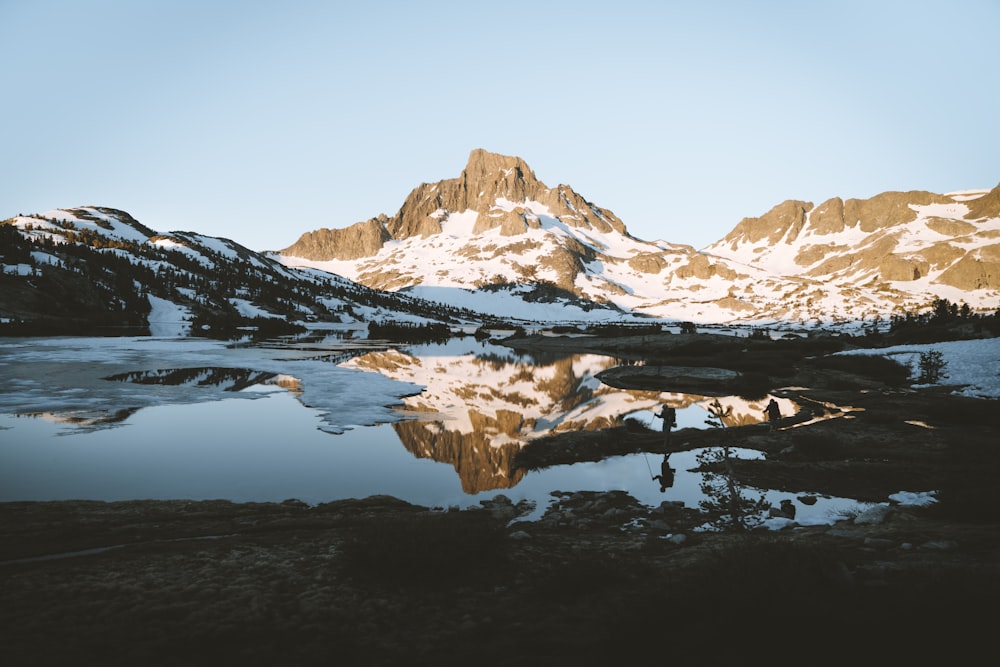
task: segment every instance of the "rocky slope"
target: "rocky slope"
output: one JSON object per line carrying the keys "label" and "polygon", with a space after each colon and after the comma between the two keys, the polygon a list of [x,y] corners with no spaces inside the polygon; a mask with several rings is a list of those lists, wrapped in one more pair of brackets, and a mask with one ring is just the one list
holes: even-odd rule
{"label": "rocky slope", "polygon": [[1000,282],[1000,186],[990,191],[974,191],[942,195],[920,191],[883,193],[866,200],[833,198],[815,206],[810,202],[786,200],[759,218],[745,218],[724,238],[705,250],[711,254],[763,269],[777,276],[820,281],[844,291],[864,286],[915,296],[928,293],[992,297],[996,304]]}

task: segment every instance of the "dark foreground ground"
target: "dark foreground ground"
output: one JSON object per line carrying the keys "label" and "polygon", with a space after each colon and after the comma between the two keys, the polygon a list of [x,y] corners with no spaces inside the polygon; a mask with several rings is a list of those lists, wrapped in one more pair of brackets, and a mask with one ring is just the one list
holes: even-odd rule
{"label": "dark foreground ground", "polygon": [[[832,526],[722,534],[695,531],[705,517],[682,507],[642,508],[624,493],[560,494],[544,517],[534,523],[516,520],[525,510],[500,497],[476,510],[437,512],[381,497],[309,507],[292,500],[277,505],[171,501],[0,503],[0,665],[594,665],[676,661],[712,665],[752,659],[811,664],[897,662],[967,664],[991,652],[1000,582],[1000,528],[995,496],[998,473],[997,402],[956,398],[941,389],[915,392],[864,374],[802,366],[794,372],[813,389],[792,391],[812,412],[788,418],[775,434],[753,426],[674,434],[670,447],[680,449],[727,442],[766,451],[766,461],[739,463],[733,472],[744,483],[796,492],[817,492],[880,502],[899,490],[937,490],[939,503],[923,508],[893,506],[885,515],[848,517]],[[627,427],[562,436],[527,447],[520,463],[529,468],[629,451],[664,452],[661,436]],[[832,405],[852,407],[850,413],[813,423],[804,423]],[[615,381],[630,382],[625,371]]]}

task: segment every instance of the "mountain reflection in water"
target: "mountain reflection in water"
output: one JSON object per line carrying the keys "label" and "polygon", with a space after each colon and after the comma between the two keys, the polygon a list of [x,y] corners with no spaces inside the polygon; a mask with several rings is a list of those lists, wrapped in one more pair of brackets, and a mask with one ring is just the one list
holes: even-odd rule
{"label": "mountain reflection in water", "polygon": [[241,391],[255,385],[268,383],[276,377],[275,373],[255,371],[253,369],[239,368],[211,367],[207,368],[189,368],[136,371],[116,374],[106,377],[109,381],[132,382],[140,384],[154,384],[176,386],[182,385],[201,386],[212,385],[231,392]]}
{"label": "mountain reflection in water", "polygon": [[[612,357],[590,354],[532,357],[486,343],[419,346],[371,352],[354,358],[343,365],[376,371],[391,378],[425,386],[420,394],[403,399],[411,420],[392,424],[403,445],[415,456],[453,465],[467,494],[515,487],[526,472],[513,466],[516,454],[524,445],[540,437],[571,431],[596,430],[623,425],[630,418],[659,430],[652,414],[665,402],[678,409],[680,427],[704,428],[708,405],[713,399],[732,407],[726,426],[759,423],[769,396],[758,402],[735,397],[710,398],[698,395],[620,389],[605,385],[595,375],[617,364]],[[781,398],[783,414],[792,414],[797,408],[791,402]]]}
{"label": "mountain reflection in water", "polygon": [[[664,402],[677,408],[678,429],[707,428],[708,406],[714,400],[733,407],[726,425],[760,422],[766,400],[613,388],[595,376],[618,362],[610,357],[590,354],[530,356],[471,336],[442,343],[395,348],[383,342],[320,338],[239,346],[199,339],[111,338],[10,339],[0,343],[0,362],[7,379],[0,391],[0,498],[7,500],[174,498],[223,498],[238,501],[276,501],[296,497],[311,503],[381,494],[431,506],[472,505],[502,489],[543,506],[554,490],[625,490],[644,503],[679,501],[695,506],[701,494],[692,451],[670,457],[678,474],[674,485],[665,491],[650,477],[658,461],[641,455],[617,456],[598,461],[527,471],[514,468],[514,457],[528,442],[557,433],[615,427],[633,420],[659,431],[658,410]],[[781,413],[792,415],[798,408],[784,401]]]}

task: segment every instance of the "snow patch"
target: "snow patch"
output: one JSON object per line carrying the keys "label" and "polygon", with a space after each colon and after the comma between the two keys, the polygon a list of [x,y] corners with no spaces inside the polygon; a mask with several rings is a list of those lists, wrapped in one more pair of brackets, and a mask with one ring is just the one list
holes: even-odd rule
{"label": "snow patch", "polygon": [[159,338],[175,338],[190,335],[190,326],[191,312],[186,308],[168,300],[152,295],[148,296],[151,307],[151,311],[148,317],[148,322],[151,336]]}

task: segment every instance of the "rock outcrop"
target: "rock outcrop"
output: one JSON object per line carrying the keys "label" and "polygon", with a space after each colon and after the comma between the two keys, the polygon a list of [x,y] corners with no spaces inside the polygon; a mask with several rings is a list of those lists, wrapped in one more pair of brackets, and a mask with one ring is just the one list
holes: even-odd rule
{"label": "rock outcrop", "polygon": [[811,202],[788,200],[773,208],[762,216],[745,218],[739,222],[733,230],[720,243],[738,244],[742,242],[755,243],[765,239],[770,246],[784,240],[788,242],[794,240],[798,235],[805,223],[807,213],[812,210],[813,206]]}
{"label": "rock outcrop", "polygon": [[[953,293],[938,292],[935,286],[946,286],[970,293],[970,300],[986,307],[1000,302],[1000,256],[995,239],[1000,239],[1000,186],[988,192],[967,192],[942,195],[923,191],[885,192],[868,199],[829,199],[814,208],[809,202],[789,200],[771,209],[764,216],[743,219],[728,236],[706,249],[709,254],[754,266],[786,279],[805,278],[821,282],[825,289],[842,293],[855,311],[862,298],[871,300],[873,310],[881,295],[892,295],[896,303],[928,302],[941,293],[953,299]],[[694,275],[703,279],[710,275],[703,268]],[[876,292],[864,294],[860,287],[872,287]]]}
{"label": "rock outcrop", "polygon": [[572,227],[628,235],[625,225],[611,212],[593,205],[565,184],[551,189],[538,179],[522,158],[502,155],[475,148],[470,154],[466,167],[458,178],[422,184],[412,190],[397,213],[393,217],[382,216],[342,229],[321,229],[306,233],[280,254],[315,260],[351,260],[376,255],[386,241],[430,236],[441,233],[451,214],[476,213],[476,220],[470,234],[481,234],[491,229],[499,228],[503,236],[515,236],[542,226],[541,217],[525,204],[534,202],[547,209],[553,219]]}
{"label": "rock outcrop", "polygon": [[385,226],[387,219],[384,215],[364,222],[360,222],[343,229],[322,229],[304,233],[295,245],[297,255],[308,259],[319,260],[337,259],[350,260],[370,256],[378,252],[386,242],[392,239]]}
{"label": "rock outcrop", "polygon": [[999,184],[986,194],[968,202],[968,212],[965,217],[970,220],[989,218],[1000,218],[1000,184]]}

